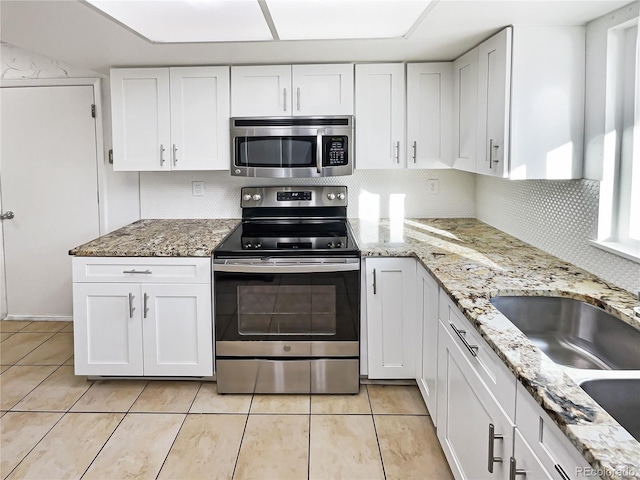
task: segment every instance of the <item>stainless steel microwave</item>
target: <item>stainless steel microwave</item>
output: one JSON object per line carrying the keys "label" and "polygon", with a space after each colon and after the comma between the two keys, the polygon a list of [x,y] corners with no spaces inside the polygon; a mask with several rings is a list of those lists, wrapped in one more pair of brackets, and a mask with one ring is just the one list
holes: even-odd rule
{"label": "stainless steel microwave", "polygon": [[291,178],[320,177],[350,175],[354,169],[354,116],[315,116],[313,117],[277,117],[231,118],[231,175],[249,177]]}

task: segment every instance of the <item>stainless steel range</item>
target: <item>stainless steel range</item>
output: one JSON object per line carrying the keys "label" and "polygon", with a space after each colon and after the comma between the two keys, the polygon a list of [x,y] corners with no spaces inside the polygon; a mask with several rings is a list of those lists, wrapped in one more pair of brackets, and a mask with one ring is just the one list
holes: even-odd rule
{"label": "stainless steel range", "polygon": [[219,393],[357,393],[359,389],[360,256],[346,217],[347,190],[344,186],[241,188],[242,222],[213,252],[217,387]]}

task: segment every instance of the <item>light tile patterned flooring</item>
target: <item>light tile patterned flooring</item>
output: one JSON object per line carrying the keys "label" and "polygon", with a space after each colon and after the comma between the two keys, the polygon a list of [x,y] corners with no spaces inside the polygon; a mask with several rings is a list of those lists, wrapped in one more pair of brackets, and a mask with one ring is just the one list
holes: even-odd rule
{"label": "light tile patterned flooring", "polygon": [[90,381],[74,375],[72,325],[68,322],[36,322],[0,321],[0,474],[3,479],[53,479],[70,478],[107,479],[135,478],[140,479],[307,479],[433,479],[444,480],[452,477],[417,387],[401,386],[363,385],[358,395],[335,396],[309,395],[217,395],[215,383],[182,381]]}

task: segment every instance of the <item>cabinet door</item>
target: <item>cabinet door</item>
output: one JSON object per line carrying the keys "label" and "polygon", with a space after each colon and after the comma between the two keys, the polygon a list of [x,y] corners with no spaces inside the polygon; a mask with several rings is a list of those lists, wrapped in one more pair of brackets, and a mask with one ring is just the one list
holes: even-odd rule
{"label": "cabinet door", "polygon": [[326,65],[296,65],[292,66],[293,78],[293,115],[353,115],[353,108],[354,68],[352,64],[328,64]]}
{"label": "cabinet door", "polygon": [[478,48],[476,47],[453,62],[453,168],[476,173],[478,113]]}
{"label": "cabinet door", "polygon": [[420,345],[417,325],[415,317],[415,291],[416,263],[414,259],[406,258],[387,258],[375,259],[367,258],[365,262],[367,285],[366,297],[367,305],[368,349],[368,373],[370,379],[389,379],[416,378],[416,361],[418,349]]}
{"label": "cabinet door", "polygon": [[111,69],[111,82],[114,170],[132,171],[171,170],[170,150],[171,146],[170,123],[169,68],[136,68],[132,69]]}
{"label": "cabinet door", "polygon": [[418,385],[434,423],[437,427],[436,407],[437,365],[438,307],[439,289],[436,282],[422,266],[418,265],[416,287],[418,327],[422,326],[422,344],[421,353],[418,357],[417,380]]}
{"label": "cabinet door", "polygon": [[183,67],[170,69],[171,109],[171,148],[170,157],[173,170],[229,170],[229,67]]}
{"label": "cabinet door", "polygon": [[243,66],[231,67],[231,117],[258,116],[286,116],[291,115],[292,96],[291,87],[291,65],[268,65],[264,66]]}
{"label": "cabinet door", "polygon": [[143,284],[142,289],[142,322],[144,330],[144,374],[151,376],[209,376],[213,374],[213,349],[210,284]]}
{"label": "cabinet door", "polygon": [[139,284],[103,283],[73,283],[74,321],[74,356],[75,374],[80,375],[143,375],[142,332]]}
{"label": "cabinet door", "polygon": [[407,64],[407,167],[412,168],[450,168],[452,163],[451,153],[452,137],[452,62],[445,63],[433,63]]}
{"label": "cabinet door", "polygon": [[404,168],[406,151],[405,138],[405,80],[403,64],[362,64],[356,66],[355,94],[356,138],[356,148],[357,156],[356,169],[391,169]]}
{"label": "cabinet door", "polygon": [[514,434],[514,443],[513,460],[509,460],[515,462],[514,468],[518,471],[523,471],[525,476],[521,476],[521,478],[537,479],[550,479],[555,478],[544,467],[542,463],[524,439],[522,435],[516,427]]}
{"label": "cabinet door", "polygon": [[[469,363],[468,352],[462,350],[444,325],[440,321],[438,343],[438,364],[437,417],[438,424],[437,435],[454,476],[461,479],[490,479],[507,478],[509,467],[509,459],[512,453],[513,441],[513,425]],[[502,438],[490,437],[491,425],[495,434]],[[488,461],[491,456],[493,460],[499,457],[501,461]]]}
{"label": "cabinet door", "polygon": [[497,176],[504,176],[508,175],[509,147],[509,118],[511,82],[511,40],[512,32],[511,28],[506,28],[483,43],[479,47],[478,76],[479,80],[478,109],[478,145],[477,168],[478,173],[490,174]]}

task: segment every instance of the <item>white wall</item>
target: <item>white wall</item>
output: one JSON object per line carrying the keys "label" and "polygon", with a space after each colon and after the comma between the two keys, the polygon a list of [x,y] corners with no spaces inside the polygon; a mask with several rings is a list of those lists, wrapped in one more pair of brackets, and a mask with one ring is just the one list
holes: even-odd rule
{"label": "white wall", "polygon": [[[348,217],[359,217],[360,208],[370,208],[372,200],[379,199],[379,218],[389,218],[389,203],[395,194],[406,195],[401,201],[404,205],[406,218],[429,217],[474,217],[475,175],[455,170],[358,170],[352,176],[317,179],[288,179],[284,180],[262,179],[247,179],[230,176],[228,172],[173,172],[141,173],[141,218],[237,218],[241,217],[240,200],[240,186],[282,185],[346,185],[349,190]],[[426,184],[427,179],[439,179],[439,195],[427,195]],[[192,196],[192,181],[205,181],[205,195],[198,197]]]}
{"label": "white wall", "polygon": [[640,264],[604,251],[589,244],[587,240],[594,239],[597,225],[599,194],[599,182],[590,180],[556,181],[535,180],[525,181],[513,181],[478,175],[476,181],[476,215],[478,219],[551,254],[591,272],[609,282],[634,293],[640,289]]}

